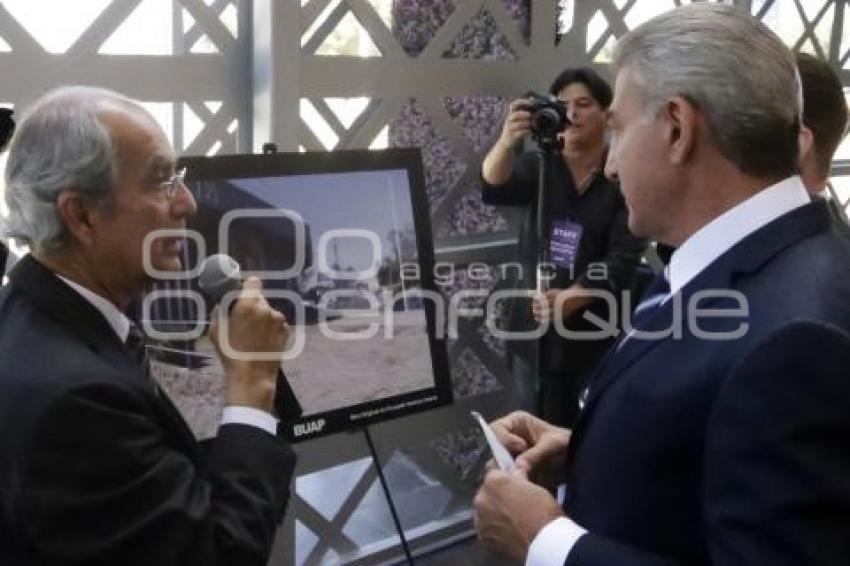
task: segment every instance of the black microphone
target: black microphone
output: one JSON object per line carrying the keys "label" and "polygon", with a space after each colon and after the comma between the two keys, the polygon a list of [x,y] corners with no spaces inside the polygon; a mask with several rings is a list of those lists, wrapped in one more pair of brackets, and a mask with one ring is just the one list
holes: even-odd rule
{"label": "black microphone", "polygon": [[[242,280],[240,265],[231,257],[224,254],[215,254],[206,258],[201,264],[198,279],[198,284],[201,291],[216,302],[220,302],[227,293],[241,289]],[[278,369],[278,374],[274,404],[274,410],[279,418],[290,420],[299,418],[303,413],[303,409],[293,392],[282,370]],[[234,301],[229,305],[232,309]]]}

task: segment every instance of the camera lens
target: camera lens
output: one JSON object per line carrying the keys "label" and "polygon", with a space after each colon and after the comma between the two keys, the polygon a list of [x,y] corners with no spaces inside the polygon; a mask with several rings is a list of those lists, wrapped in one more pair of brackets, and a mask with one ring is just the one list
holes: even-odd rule
{"label": "camera lens", "polygon": [[532,114],[532,127],[533,131],[537,132],[541,135],[548,136],[553,136],[559,132],[561,124],[561,118],[557,111],[551,108],[541,108]]}

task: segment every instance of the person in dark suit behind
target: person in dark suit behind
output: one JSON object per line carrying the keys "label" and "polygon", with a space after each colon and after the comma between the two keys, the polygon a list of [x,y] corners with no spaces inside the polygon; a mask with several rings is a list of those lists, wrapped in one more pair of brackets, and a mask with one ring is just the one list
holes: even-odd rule
{"label": "person in dark suit behind", "polygon": [[803,96],[803,125],[802,130],[803,144],[802,155],[800,164],[801,176],[806,187],[812,194],[820,194],[826,187],[833,157],[846,133],[848,121],[848,111],[840,79],[827,62],[807,53],[796,53],[795,58],[801,81]]}
{"label": "person in dark suit behind", "polygon": [[827,198],[829,206],[838,227],[845,234],[850,235],[846,215],[838,202],[830,197],[826,190],[833,158],[840,143],[846,134],[848,122],[848,109],[840,79],[828,63],[812,55],[798,52],[795,56],[802,85],[803,95],[803,126],[801,130],[802,153],[800,163],[800,174],[806,188],[813,197]]}
{"label": "person in dark suit behind", "polygon": [[[613,137],[605,172],[620,179],[633,232],[677,246],[666,271],[636,310],[634,331],[621,336],[591,380],[579,419],[572,431],[552,426],[520,411],[493,423],[498,435],[516,457],[521,471],[512,474],[490,469],[475,499],[477,534],[487,546],[533,565],[604,566],[718,565],[850,565],[850,273],[849,243],[833,230],[825,202],[811,200],[797,174],[800,104],[793,55],[772,32],[750,15],[731,6],[699,2],[665,13],[624,35],[615,51],[616,88],[609,119]],[[566,497],[562,507],[543,486],[566,482]]]}
{"label": "person in dark suit behind", "polygon": [[[0,290],[0,482],[0,565],[122,564],[141,565],[265,565],[286,504],[295,457],[290,447],[276,435],[276,422],[271,413],[279,362],[232,359],[220,353],[227,379],[226,407],[217,436],[203,451],[179,413],[148,375],[140,357],[138,331],[122,312],[150,281],[143,263],[143,240],[156,229],[172,229],[168,236],[154,239],[147,254],[153,269],[180,271],[183,237],[175,237],[195,209],[193,197],[174,170],[175,158],[162,130],[142,107],[117,93],[87,87],[65,87],[44,95],[29,111],[12,142],[7,167],[7,234],[25,242],[32,251],[10,272],[10,284]],[[220,324],[228,324],[229,344],[238,352],[281,352],[288,332],[285,319],[259,296],[259,280],[249,279],[227,320],[213,323],[210,335],[218,348]]]}

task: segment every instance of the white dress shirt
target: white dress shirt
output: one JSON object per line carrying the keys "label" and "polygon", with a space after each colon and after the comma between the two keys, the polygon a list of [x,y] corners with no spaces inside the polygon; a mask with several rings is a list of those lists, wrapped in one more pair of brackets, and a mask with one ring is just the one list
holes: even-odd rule
{"label": "white dress shirt", "polygon": [[[61,276],[57,276],[90,303],[102,314],[122,342],[126,342],[131,323],[124,313],[109,301],[97,294],[73,281]],[[266,412],[252,407],[232,405],[224,408],[220,425],[231,424],[241,424],[253,426],[275,435],[277,431],[277,418]]]}
{"label": "white dress shirt", "polygon": [[6,274],[12,269],[19,259],[15,252],[9,248],[8,242],[4,241],[0,241],[0,247],[5,247],[7,253],[5,263],[0,266],[0,285],[5,285],[8,281]]}
{"label": "white dress shirt", "polygon": [[[709,222],[679,246],[672,256],[668,270],[672,297],[724,253],[746,237],[781,216],[812,202],[799,176],[792,176],[763,190]],[[525,562],[526,566],[562,566],[576,542],[586,531],[569,518],[564,517],[551,522],[540,531],[531,544]]]}
{"label": "white dress shirt", "polygon": [[720,256],[746,237],[774,220],[795,209],[812,202],[799,176],[792,176],[763,190],[714,219],[686,240],[672,255],[669,271],[671,294],[675,294]]}

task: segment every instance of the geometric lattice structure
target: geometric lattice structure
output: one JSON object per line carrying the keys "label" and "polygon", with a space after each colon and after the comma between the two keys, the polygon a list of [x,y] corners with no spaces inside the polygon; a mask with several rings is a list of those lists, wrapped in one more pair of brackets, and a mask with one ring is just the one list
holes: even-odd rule
{"label": "geometric lattice structure", "polygon": [[242,0],[86,0],[71,2],[48,0],[6,0],[0,6],[0,70],[4,79],[0,87],[0,101],[21,108],[40,94],[56,86],[68,84],[94,84],[115,89],[146,103],[170,136],[177,149],[190,154],[231,153],[250,150],[250,83],[245,70],[250,53]]}
{"label": "geometric lattice structure", "polygon": [[[0,104],[21,108],[44,91],[62,84],[84,83],[114,88],[144,102],[164,127],[178,151],[188,155],[249,152],[272,140],[284,151],[322,151],[347,148],[422,147],[437,260],[450,267],[438,277],[447,296],[460,289],[491,289],[499,280],[498,263],[512,259],[518,215],[480,204],[478,174],[482,157],[498,135],[507,102],[530,89],[541,90],[564,67],[591,65],[610,78],[610,52],[617,38],[654,15],[688,2],[678,0],[148,0],[3,0],[0,9]],[[469,507],[485,452],[468,414],[471,407],[492,416],[514,407],[514,387],[501,361],[501,345],[487,332],[480,319],[461,319],[460,335],[449,344],[456,399],[454,406],[375,426],[372,431],[414,549],[445,542],[470,530]],[[400,555],[364,444],[358,435],[338,435],[300,445],[297,488],[271,560],[271,564],[332,563],[354,560],[361,564],[392,560]],[[850,88],[849,0],[726,0],[758,16],[794,49],[808,51],[828,61]],[[850,202],[850,143],[844,142],[836,157],[831,186],[846,207]],[[406,505],[421,509],[415,515],[404,512]]]}

